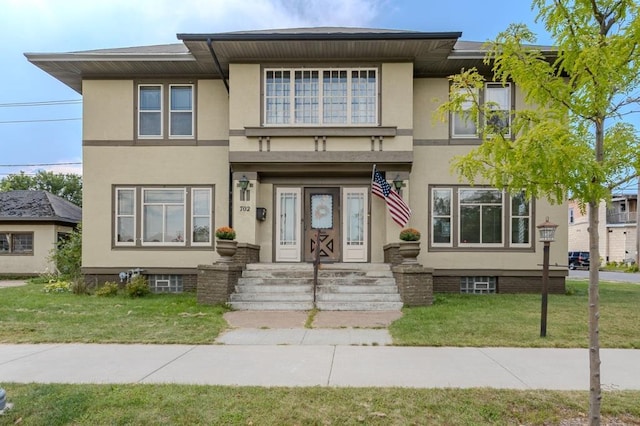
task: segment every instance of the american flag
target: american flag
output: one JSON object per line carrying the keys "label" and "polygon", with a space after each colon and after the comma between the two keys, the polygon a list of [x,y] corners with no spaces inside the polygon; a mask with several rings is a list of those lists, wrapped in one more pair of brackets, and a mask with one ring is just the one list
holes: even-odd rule
{"label": "american flag", "polygon": [[407,204],[398,193],[392,190],[390,185],[386,180],[374,167],[372,182],[372,193],[385,200],[389,212],[393,221],[402,227],[406,226],[411,215],[411,210]]}

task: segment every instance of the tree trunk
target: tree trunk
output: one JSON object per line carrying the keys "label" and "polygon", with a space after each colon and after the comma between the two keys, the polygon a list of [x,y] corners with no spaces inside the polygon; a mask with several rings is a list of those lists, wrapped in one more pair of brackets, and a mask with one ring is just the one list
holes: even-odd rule
{"label": "tree trunk", "polygon": [[589,203],[589,223],[590,257],[588,302],[589,304],[589,359],[590,381],[589,419],[589,424],[593,426],[600,425],[601,396],[600,357],[599,330],[599,265],[600,261],[599,244],[599,234],[598,230],[599,220],[599,203],[593,201]]}

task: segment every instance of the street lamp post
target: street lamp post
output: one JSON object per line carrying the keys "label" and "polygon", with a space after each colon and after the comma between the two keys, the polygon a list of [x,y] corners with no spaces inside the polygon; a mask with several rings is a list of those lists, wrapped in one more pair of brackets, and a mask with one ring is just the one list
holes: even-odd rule
{"label": "street lamp post", "polygon": [[554,241],[555,232],[558,225],[550,222],[548,216],[544,223],[537,226],[539,233],[539,241],[544,243],[543,252],[543,265],[542,288],[541,315],[540,337],[546,337],[547,315],[547,304],[549,280],[549,257],[550,243]]}

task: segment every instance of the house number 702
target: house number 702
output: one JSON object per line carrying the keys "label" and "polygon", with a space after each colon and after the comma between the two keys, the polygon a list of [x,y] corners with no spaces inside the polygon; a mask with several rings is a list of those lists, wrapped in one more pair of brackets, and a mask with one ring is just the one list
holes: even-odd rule
{"label": "house number 702", "polygon": [[250,206],[240,206],[240,211],[243,212],[249,212],[250,210]]}

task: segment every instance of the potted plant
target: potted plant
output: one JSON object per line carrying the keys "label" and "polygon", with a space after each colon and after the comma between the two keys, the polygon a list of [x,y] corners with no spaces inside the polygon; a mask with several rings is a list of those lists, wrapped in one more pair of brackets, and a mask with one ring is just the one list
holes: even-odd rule
{"label": "potted plant", "polygon": [[403,259],[402,264],[417,264],[417,257],[420,251],[420,241],[421,234],[416,228],[406,228],[400,231],[399,237],[401,241],[399,248],[399,254]]}
{"label": "potted plant", "polygon": [[233,228],[226,226],[222,226],[224,227],[217,228],[215,232],[216,240],[216,251],[220,257],[220,262],[231,262],[232,258],[235,254],[237,250],[236,232]]}

